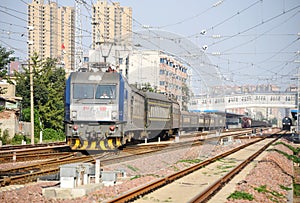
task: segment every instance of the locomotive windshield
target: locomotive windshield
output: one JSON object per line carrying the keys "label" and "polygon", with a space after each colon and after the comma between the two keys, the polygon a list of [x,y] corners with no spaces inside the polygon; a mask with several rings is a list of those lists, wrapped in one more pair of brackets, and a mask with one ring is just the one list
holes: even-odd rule
{"label": "locomotive windshield", "polygon": [[74,84],[73,87],[73,98],[76,99],[93,99],[94,97],[94,88],[95,90],[94,86],[96,85],[88,84]]}
{"label": "locomotive windshield", "polygon": [[103,85],[85,84],[74,84],[73,87],[73,98],[76,99],[115,99],[116,97],[116,85]]}
{"label": "locomotive windshield", "polygon": [[95,98],[97,99],[102,98],[108,98],[113,99],[117,96],[115,95],[116,91],[116,86],[114,85],[98,85],[97,87],[96,94]]}

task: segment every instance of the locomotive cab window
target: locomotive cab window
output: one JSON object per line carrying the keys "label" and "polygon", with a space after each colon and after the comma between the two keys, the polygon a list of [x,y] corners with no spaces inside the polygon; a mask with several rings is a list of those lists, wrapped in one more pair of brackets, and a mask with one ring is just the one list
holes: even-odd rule
{"label": "locomotive cab window", "polygon": [[73,98],[76,99],[93,99],[94,95],[94,85],[88,84],[74,84],[73,87]]}
{"label": "locomotive cab window", "polygon": [[116,97],[116,85],[98,85],[97,88],[96,93],[96,97],[94,98],[98,99],[100,98],[103,99],[107,98],[111,99],[115,99]]}

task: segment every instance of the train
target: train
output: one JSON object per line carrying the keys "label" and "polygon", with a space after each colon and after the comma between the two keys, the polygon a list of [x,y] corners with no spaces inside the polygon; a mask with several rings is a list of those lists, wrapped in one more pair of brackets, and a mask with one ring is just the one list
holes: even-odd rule
{"label": "train", "polygon": [[66,140],[69,146],[74,150],[114,150],[128,143],[146,141],[165,140],[178,135],[183,131],[200,131],[226,128],[225,127],[226,114],[207,113],[183,111],[177,101],[168,95],[140,90],[128,83],[125,77],[120,72],[99,72],[72,72],[69,76],[66,82],[65,97],[65,113],[64,117]]}
{"label": "train", "polygon": [[283,118],[282,121],[282,130],[285,130],[290,131],[293,124],[292,119],[289,117],[287,116]]}
{"label": "train", "polygon": [[263,121],[252,119],[251,117],[247,116],[242,116],[241,119],[241,127],[244,128],[248,128],[265,127],[272,127],[272,125],[267,121]]}

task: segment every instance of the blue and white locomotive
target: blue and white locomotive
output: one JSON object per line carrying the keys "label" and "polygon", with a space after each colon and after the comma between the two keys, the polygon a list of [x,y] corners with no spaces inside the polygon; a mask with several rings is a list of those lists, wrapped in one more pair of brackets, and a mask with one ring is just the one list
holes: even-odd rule
{"label": "blue and white locomotive", "polygon": [[209,115],[198,113],[182,112],[177,101],[165,95],[157,93],[141,91],[128,84],[126,79],[119,72],[72,72],[69,77],[66,84],[65,97],[65,127],[67,142],[74,150],[110,150],[118,148],[128,142],[146,140],[167,139],[172,136],[177,134],[181,130],[203,130],[211,128],[224,128],[225,124],[225,116]]}

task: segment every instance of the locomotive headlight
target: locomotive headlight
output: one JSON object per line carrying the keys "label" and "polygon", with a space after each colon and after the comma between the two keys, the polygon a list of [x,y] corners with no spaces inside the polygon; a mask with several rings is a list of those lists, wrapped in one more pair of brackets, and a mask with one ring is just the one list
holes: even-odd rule
{"label": "locomotive headlight", "polygon": [[78,130],[78,126],[76,125],[74,125],[73,128],[74,131],[77,131]]}
{"label": "locomotive headlight", "polygon": [[71,115],[72,117],[72,118],[76,119],[77,117],[77,111],[72,111]]}
{"label": "locomotive headlight", "polygon": [[111,119],[114,120],[118,119],[117,118],[117,114],[118,115],[117,111],[112,111],[111,115]]}

